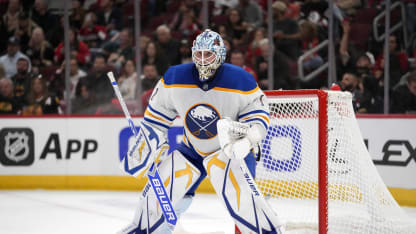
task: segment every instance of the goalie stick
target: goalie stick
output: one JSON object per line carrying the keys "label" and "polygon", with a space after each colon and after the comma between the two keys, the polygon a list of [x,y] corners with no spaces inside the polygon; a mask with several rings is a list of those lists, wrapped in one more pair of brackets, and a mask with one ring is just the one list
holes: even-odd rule
{"label": "goalie stick", "polygon": [[[259,197],[260,199],[264,199],[263,195],[262,194],[258,188],[255,181],[248,168],[245,162],[243,157],[236,156],[234,152],[231,153],[233,154],[235,159],[241,158],[238,160],[240,165],[239,165],[241,170],[253,196],[255,197]],[[248,129],[245,125],[238,123],[234,123],[234,124],[231,130],[233,135],[242,136],[246,136],[248,133]]]}
{"label": "goalie stick", "polygon": [[[274,210],[267,203],[265,198],[263,194],[259,189],[254,178],[251,174],[245,162],[244,157],[239,157],[242,155],[237,155],[233,152],[232,152],[234,159],[234,160],[238,160],[240,170],[241,170],[253,197],[255,199],[259,202],[256,203],[263,209],[268,211],[267,212],[269,215],[270,213],[275,214]],[[247,136],[248,132],[248,128],[243,124],[236,122],[233,126],[229,131],[231,130],[233,135],[239,137]]]}
{"label": "goalie stick", "polygon": [[[253,175],[247,165],[245,159],[252,149],[253,145],[250,140],[256,142],[262,138],[262,134],[256,126],[251,126],[246,123],[242,123],[234,121],[227,117],[225,117],[217,122],[218,135],[222,151],[229,158],[228,163],[233,164],[233,170],[240,171],[239,177],[241,181],[241,186],[249,190],[247,195],[251,197],[254,210],[254,221],[246,223],[244,221],[237,219],[236,222],[241,224],[243,229],[239,229],[236,225],[236,233],[240,230],[244,231],[246,233],[254,231],[256,233],[281,233],[282,229],[282,224],[273,208],[268,204],[262,192],[257,185]],[[218,194],[218,188],[216,188]],[[254,147],[258,144],[256,143]],[[234,209],[230,207],[229,209]]]}
{"label": "goalie stick", "polygon": [[[152,187],[159,202],[162,211],[166,221],[170,229],[173,230],[175,226],[177,221],[177,217],[170,200],[162,181],[159,174],[157,167],[153,161],[151,165],[147,175],[150,183]],[[120,92],[118,85],[112,72],[108,72],[107,75],[113,87],[115,93],[119,101],[125,116],[125,117],[129,124],[129,126],[134,135],[137,137],[138,133],[125,103]],[[144,125],[139,124],[140,129],[142,129]]]}

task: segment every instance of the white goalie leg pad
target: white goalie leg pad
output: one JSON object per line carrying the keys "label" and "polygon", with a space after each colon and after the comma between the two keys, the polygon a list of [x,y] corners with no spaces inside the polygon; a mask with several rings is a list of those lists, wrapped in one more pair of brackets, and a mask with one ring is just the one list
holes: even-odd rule
{"label": "white goalie leg pad", "polygon": [[157,156],[162,157],[158,159],[162,161],[162,158],[168,156],[165,149],[169,147],[166,141],[165,134],[159,130],[148,125],[143,122],[139,124],[140,130],[134,140],[129,149],[127,153],[123,158],[120,165],[122,169],[129,174],[135,177],[139,175],[145,175],[147,171],[150,166],[155,160]]}
{"label": "white goalie leg pad", "polygon": [[[197,182],[201,174],[202,173],[178,151],[175,151],[161,162],[158,168],[160,176],[163,182],[167,192],[171,201],[176,213],[178,217],[188,208],[192,200],[192,196],[185,196],[186,192]],[[165,221],[159,202],[149,182],[148,182],[143,189],[140,199],[139,207],[136,211],[133,222],[119,233],[127,234],[134,233],[165,233],[170,233],[172,232]]]}
{"label": "white goalie leg pad", "polygon": [[228,158],[222,151],[218,151],[204,159],[204,166],[206,169],[208,176],[217,194],[242,233],[283,233],[283,226],[277,215],[267,203],[263,196],[253,196],[249,186],[251,182],[245,177],[240,167],[240,161]]}

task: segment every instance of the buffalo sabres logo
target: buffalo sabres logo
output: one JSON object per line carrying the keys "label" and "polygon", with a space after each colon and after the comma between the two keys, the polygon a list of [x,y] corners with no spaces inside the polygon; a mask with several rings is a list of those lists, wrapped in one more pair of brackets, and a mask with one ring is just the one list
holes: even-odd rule
{"label": "buffalo sabres logo", "polygon": [[4,152],[6,157],[10,160],[15,162],[19,162],[25,160],[29,155],[29,149],[28,136],[24,132],[20,133],[15,133],[9,132],[5,137],[5,143]]}
{"label": "buffalo sabres logo", "polygon": [[216,109],[208,104],[204,103],[200,103],[191,107],[187,112],[185,120],[185,125],[192,135],[199,139],[205,140],[210,139],[216,136],[217,134],[216,122],[220,119],[220,115]]}

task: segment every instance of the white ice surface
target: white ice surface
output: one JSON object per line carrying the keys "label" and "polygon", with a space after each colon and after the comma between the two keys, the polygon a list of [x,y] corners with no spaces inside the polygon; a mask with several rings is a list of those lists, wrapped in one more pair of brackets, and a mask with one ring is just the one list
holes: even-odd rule
{"label": "white ice surface", "polygon": [[[115,233],[129,223],[133,217],[135,208],[138,202],[139,192],[90,191],[62,191],[40,190],[0,190],[0,234],[68,234]],[[230,234],[234,232],[234,224],[224,208],[214,194],[197,194],[191,206],[178,222],[175,234],[186,233],[223,233]],[[416,208],[403,208],[408,212],[416,220]]]}
{"label": "white ice surface", "polygon": [[[92,191],[62,191],[40,190],[0,190],[0,234],[68,234],[115,233],[128,224],[133,218],[135,209],[138,204],[139,192]],[[175,233],[233,233],[234,227],[232,220],[227,214],[225,209],[214,194],[197,194],[192,204],[186,213],[182,216],[177,225]]]}

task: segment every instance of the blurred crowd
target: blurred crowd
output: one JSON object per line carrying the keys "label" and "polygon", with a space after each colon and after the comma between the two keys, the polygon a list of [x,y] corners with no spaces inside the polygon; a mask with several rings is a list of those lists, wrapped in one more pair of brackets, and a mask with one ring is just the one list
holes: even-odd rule
{"label": "blurred crowd", "polygon": [[[121,110],[106,75],[109,70],[115,73],[123,96],[132,113],[141,114],[138,103],[145,108],[154,86],[169,66],[191,62],[191,49],[193,40],[203,29],[202,1],[188,0],[140,0],[140,39],[136,41],[134,35],[134,0],[72,0],[69,15],[70,67],[70,80],[68,88],[65,79],[64,20],[62,1],[44,0],[0,0],[0,114],[36,115],[53,114],[65,114],[70,103],[71,114],[120,114]],[[208,5],[208,26],[222,35],[227,48],[227,62],[240,66],[252,74],[262,89],[329,89],[353,92],[353,103],[357,113],[383,113],[384,99],[384,42],[374,39],[373,29],[384,31],[384,19],[377,25],[373,19],[385,9],[385,2],[380,0],[334,0],[334,38],[336,63],[336,83],[329,88],[326,69],[319,73],[315,71],[328,63],[328,49],[307,52],[328,40],[329,14],[328,1],[322,0],[274,0],[272,6],[274,51],[267,37],[267,0],[209,0]],[[388,37],[389,51],[389,89],[391,113],[416,113],[416,0],[400,1],[405,10],[405,16],[398,7],[391,13],[391,25],[402,20],[402,26]],[[273,53],[273,87],[269,86],[268,73],[269,53]],[[138,45],[141,56],[141,74],[136,74],[136,49]],[[302,75],[314,74],[306,79]]]}

